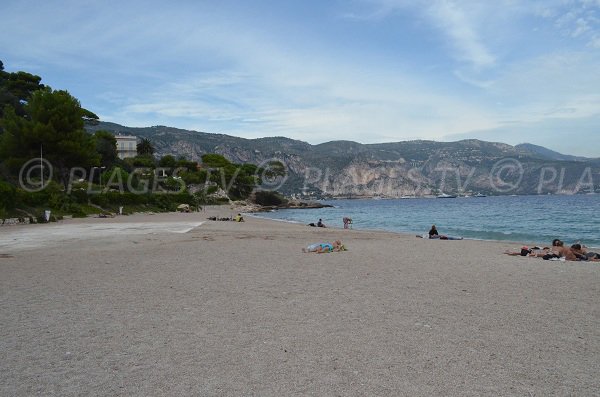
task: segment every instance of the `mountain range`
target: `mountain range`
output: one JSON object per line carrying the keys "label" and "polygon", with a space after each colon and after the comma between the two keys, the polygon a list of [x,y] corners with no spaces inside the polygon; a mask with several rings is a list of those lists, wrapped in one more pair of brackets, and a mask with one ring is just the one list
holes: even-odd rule
{"label": "mountain range", "polygon": [[217,153],[236,163],[266,164],[271,160],[279,160],[286,166],[288,176],[283,179],[265,182],[265,187],[287,194],[309,195],[315,197],[407,197],[445,194],[563,194],[590,193],[600,190],[600,158],[586,158],[561,154],[540,146],[529,144],[511,145],[472,139],[450,142],[419,140],[373,144],[365,144],[349,141],[333,141],[315,145],[284,137],[269,137],[252,139],[159,126],[137,128],[106,122],[98,122],[85,126],[89,132],[104,130],[119,135],[131,135],[151,140],[158,156],[169,154],[197,161],[206,153]]}

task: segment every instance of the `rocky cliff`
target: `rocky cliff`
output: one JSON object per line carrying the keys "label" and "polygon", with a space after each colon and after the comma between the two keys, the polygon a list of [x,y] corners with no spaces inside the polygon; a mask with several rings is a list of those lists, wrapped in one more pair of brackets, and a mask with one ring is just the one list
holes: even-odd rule
{"label": "rocky cliff", "polygon": [[373,144],[363,144],[347,141],[337,141],[314,145],[282,137],[251,139],[158,126],[145,128],[133,128],[111,123],[101,122],[87,127],[90,132],[101,130],[147,138],[154,144],[158,156],[170,154],[198,161],[205,153],[218,153],[237,163],[267,164],[271,160],[278,160],[286,165],[288,176],[283,180],[267,181],[267,187],[289,194],[347,197],[392,197],[434,195],[442,193],[457,194],[483,193],[488,194],[559,194],[590,193],[600,189],[600,160],[561,155],[535,145],[512,145],[474,140],[466,140],[455,142],[413,141]]}

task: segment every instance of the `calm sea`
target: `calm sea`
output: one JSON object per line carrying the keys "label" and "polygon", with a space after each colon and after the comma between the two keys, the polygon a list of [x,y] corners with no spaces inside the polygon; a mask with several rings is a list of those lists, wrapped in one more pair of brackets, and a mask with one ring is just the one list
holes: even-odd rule
{"label": "calm sea", "polygon": [[332,200],[323,202],[334,206],[333,208],[313,209],[289,209],[260,214],[261,217],[303,223],[317,222],[320,217],[327,226],[343,228],[342,217],[347,216],[353,219],[353,228],[364,230],[383,230],[397,232],[420,234],[426,233],[433,223],[441,233],[471,239],[494,240],[504,240],[542,245],[549,245],[554,238],[560,238],[568,244],[579,241],[589,247],[600,247],[600,229],[599,225],[600,205],[600,194],[584,195],[506,196],[475,197],[463,198],[434,198],[363,200]]}

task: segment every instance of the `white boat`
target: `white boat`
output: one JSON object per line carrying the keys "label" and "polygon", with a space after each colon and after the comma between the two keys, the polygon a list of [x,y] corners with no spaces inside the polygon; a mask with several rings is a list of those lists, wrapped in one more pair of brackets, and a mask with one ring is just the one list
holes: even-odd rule
{"label": "white boat", "polygon": [[437,198],[455,198],[458,196],[454,195],[451,195],[443,193],[439,195],[438,194]]}
{"label": "white boat", "polygon": [[487,196],[481,193],[477,193],[477,194],[472,197],[487,197]]}

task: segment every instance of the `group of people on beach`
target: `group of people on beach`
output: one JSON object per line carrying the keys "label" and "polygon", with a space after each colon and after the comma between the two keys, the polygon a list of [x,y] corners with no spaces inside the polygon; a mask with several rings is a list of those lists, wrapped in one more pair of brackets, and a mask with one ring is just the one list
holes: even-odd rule
{"label": "group of people on beach", "polygon": [[584,246],[579,243],[572,244],[571,246],[565,246],[563,241],[557,238],[552,241],[551,247],[535,247],[529,248],[525,246],[521,248],[520,252],[505,251],[506,255],[520,256],[540,257],[545,260],[556,260],[579,261],[600,261],[600,254],[589,250]]}
{"label": "group of people on beach", "polygon": [[239,213],[235,216],[229,217],[224,217],[224,218],[216,216],[212,216],[207,218],[208,220],[217,221],[228,221],[243,222],[245,221],[241,213]]}
{"label": "group of people on beach", "polygon": [[[540,248],[536,246],[532,248],[524,247],[518,252],[512,252],[506,251],[505,254],[516,256],[523,256],[540,257],[545,260],[589,261],[595,261],[600,262],[600,253],[590,251],[583,245],[576,243],[569,246],[565,246],[564,242],[557,238],[552,241],[552,246]],[[337,252],[347,250],[340,240],[332,242],[322,242],[311,244],[301,250],[306,253],[312,252],[317,253]],[[433,225],[427,234],[417,235],[417,237],[421,238],[445,240],[462,240],[464,237],[456,237],[440,234],[437,229],[436,225]],[[343,218],[344,229],[347,229],[352,222],[352,219],[348,217]],[[320,218],[317,223],[309,223],[309,226],[318,227],[327,227]]]}

